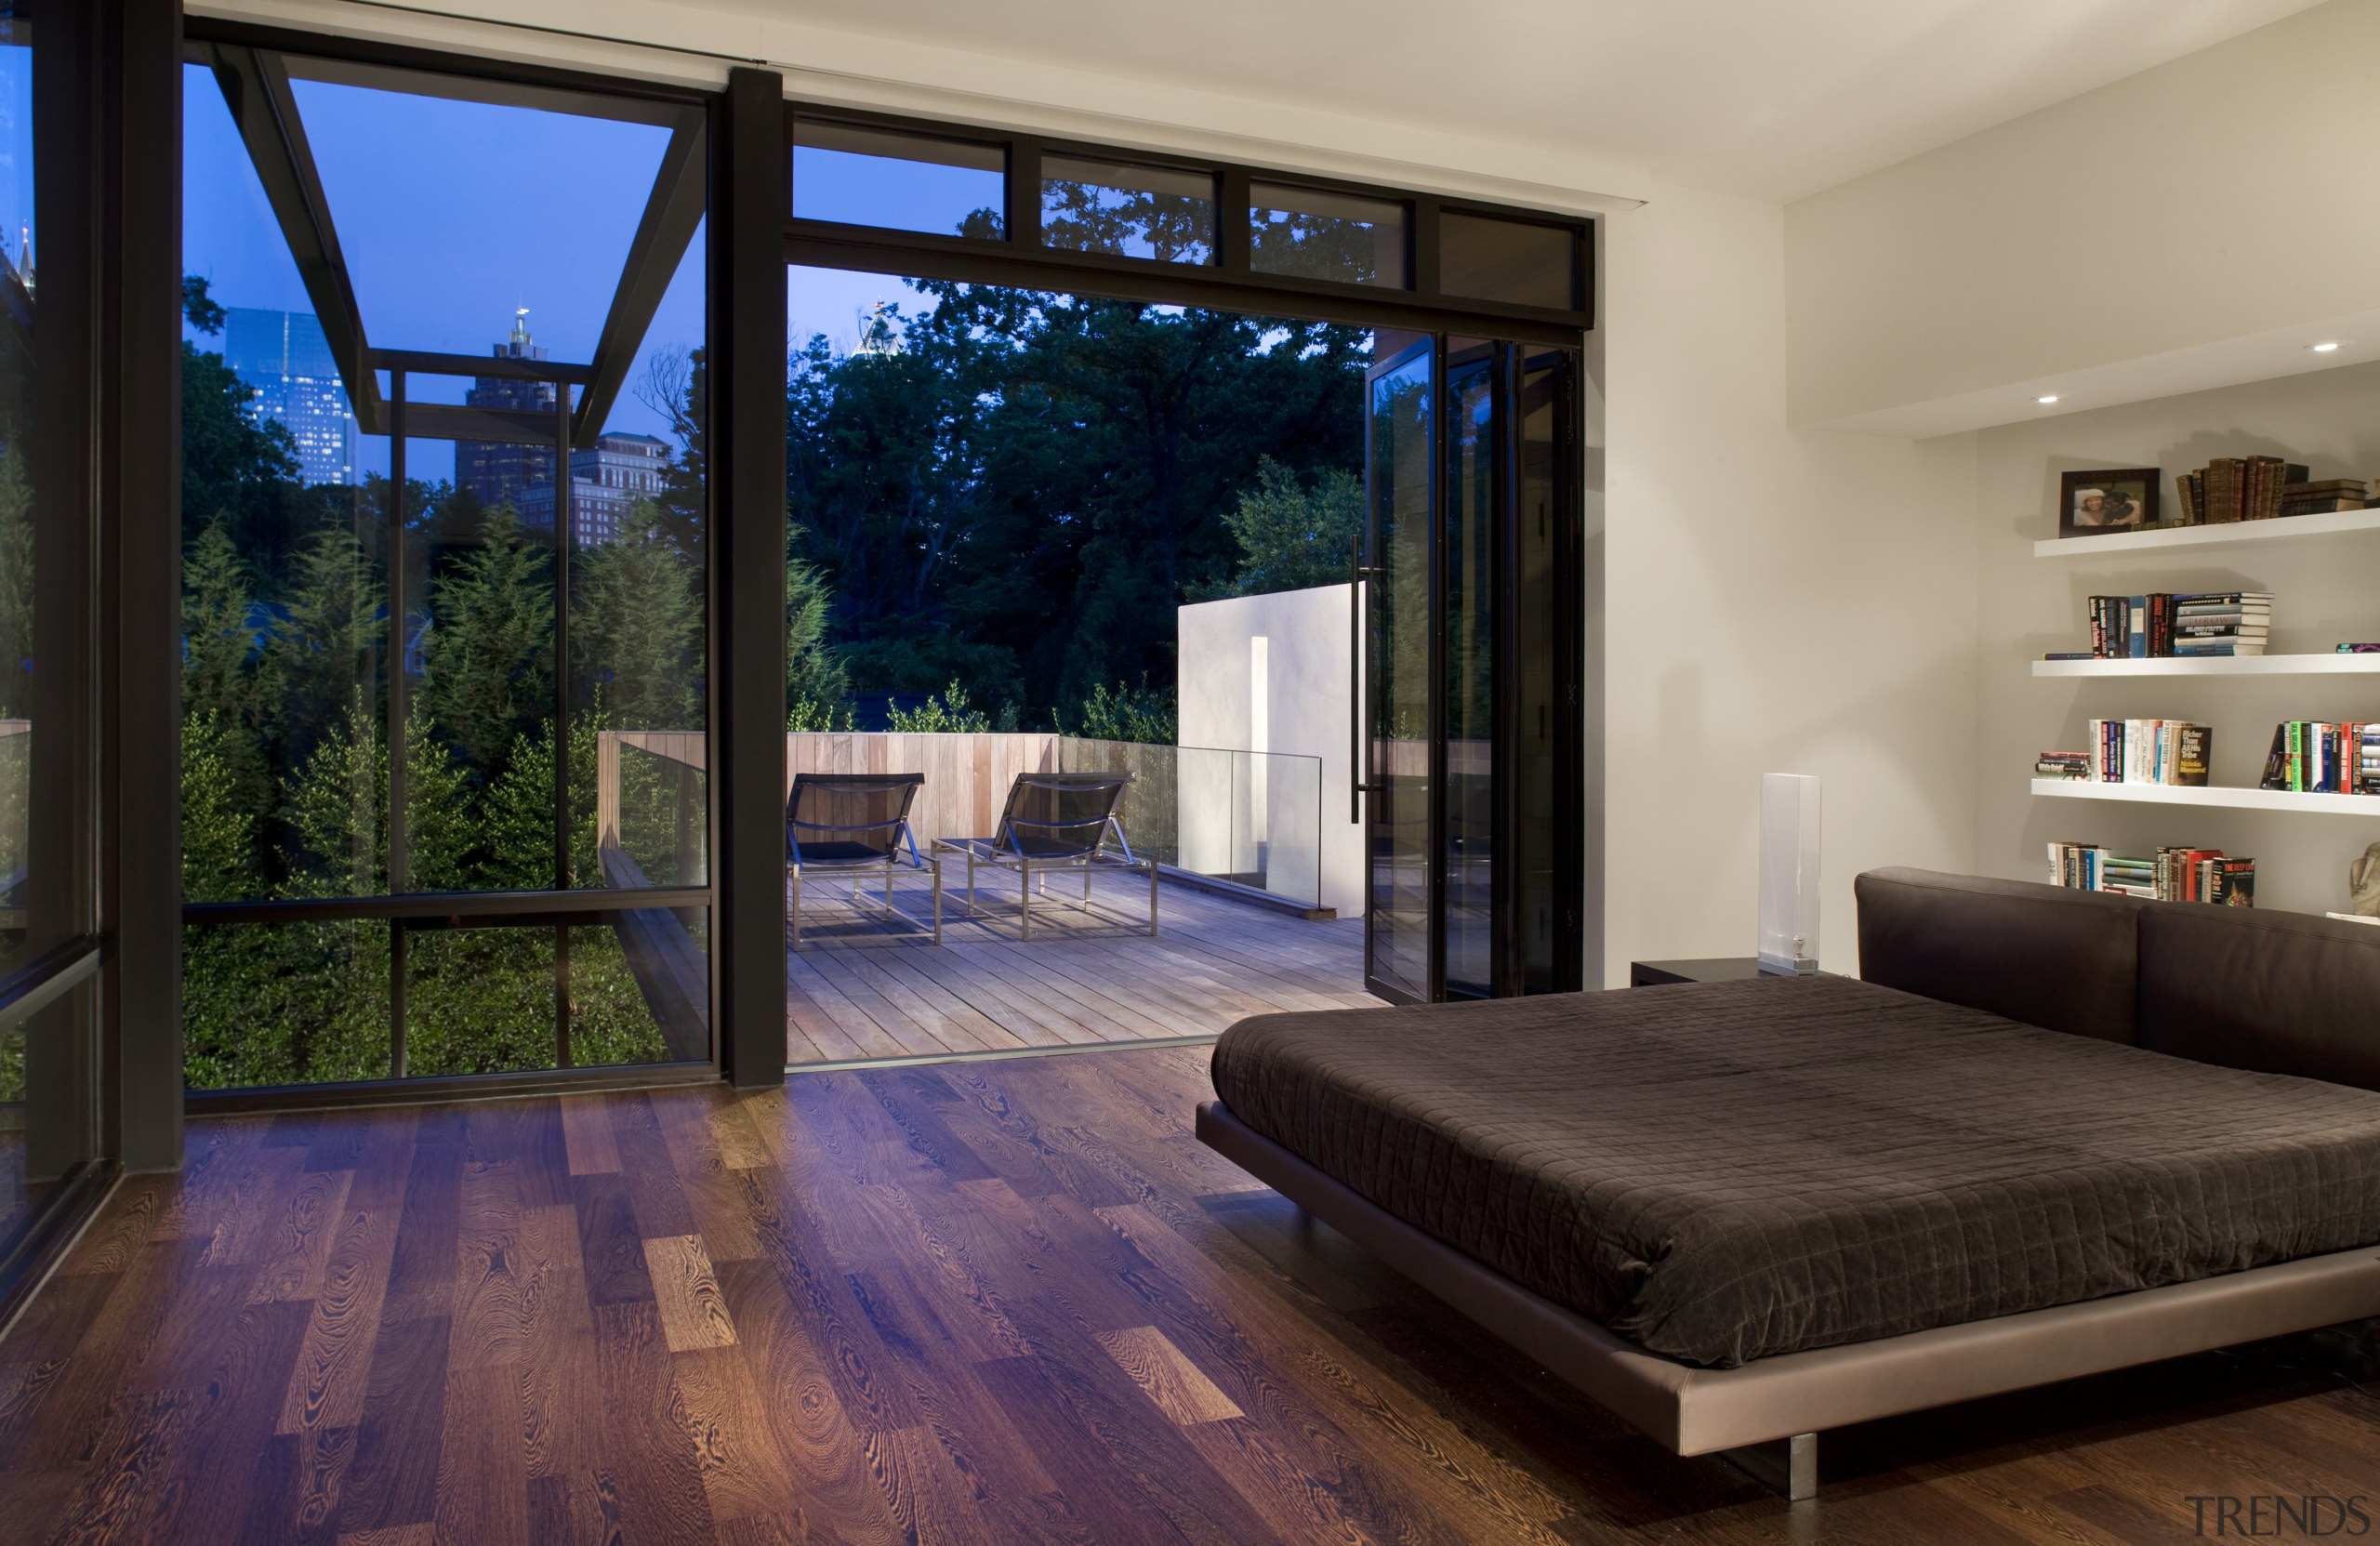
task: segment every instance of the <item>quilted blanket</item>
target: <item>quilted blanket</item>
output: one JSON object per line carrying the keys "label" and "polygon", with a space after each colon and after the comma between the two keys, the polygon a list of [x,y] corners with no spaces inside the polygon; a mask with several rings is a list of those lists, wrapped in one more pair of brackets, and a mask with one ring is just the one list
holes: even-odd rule
{"label": "quilted blanket", "polygon": [[2283,1077],[2244,1073],[2046,1030],[1850,979],[1812,975],[1461,1004],[1276,1014],[1242,1021],[1222,1036],[1212,1062],[1215,1090],[1238,1118],[1408,1223],[1659,1354],[1713,1367],[2057,1305],[2380,1243],[2380,1093]]}

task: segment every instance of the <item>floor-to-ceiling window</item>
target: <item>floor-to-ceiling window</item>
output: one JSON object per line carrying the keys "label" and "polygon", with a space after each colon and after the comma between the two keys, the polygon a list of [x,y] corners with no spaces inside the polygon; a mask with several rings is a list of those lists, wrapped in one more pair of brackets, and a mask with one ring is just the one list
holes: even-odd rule
{"label": "floor-to-ceiling window", "polygon": [[192,38],[184,77],[182,704],[185,1064],[194,1090],[709,1063],[709,503],[706,459],[706,117],[702,100],[517,82],[259,47],[236,32]]}

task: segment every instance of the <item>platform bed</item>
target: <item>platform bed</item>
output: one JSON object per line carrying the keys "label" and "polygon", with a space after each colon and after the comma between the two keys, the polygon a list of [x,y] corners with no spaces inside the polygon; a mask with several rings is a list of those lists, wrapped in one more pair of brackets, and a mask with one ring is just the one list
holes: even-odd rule
{"label": "platform bed", "polygon": [[[1217,1100],[1197,1112],[1199,1139],[1679,1455],[1726,1454],[1797,1500],[1814,1494],[1820,1431],[2380,1315],[2380,1041],[2367,1006],[2380,1000],[2380,941],[2320,920],[2129,902],[2003,883],[1889,871],[1860,878],[1862,965],[1887,986],[1668,987],[1576,997],[1569,1008],[1320,1011],[1243,1022],[1217,1048]],[[2198,1141],[2181,1113],[2197,1088],[2268,1103],[2266,1120],[2301,1112],[2303,1142],[2259,1145],[2250,1125]],[[1949,1050],[1902,1056],[1900,1072],[1836,1074],[1870,1019],[1878,1028],[1877,1059],[1937,1036]],[[1937,1058],[1974,1112],[1949,1122],[1917,1096]],[[1565,1064],[1548,1011],[1574,1015],[1579,1064]],[[2077,1120],[2135,1085],[2141,1112]],[[2069,1078],[2100,1081],[2066,1107],[2043,1093]],[[1845,1096],[1869,1127],[1816,1117]],[[2073,1036],[2147,1048],[2162,1058],[2079,1044]],[[1844,1164],[1844,1154],[1874,1158],[1877,1180]],[[1681,1142],[1705,1097],[1716,1117]],[[1779,1044],[1765,1063],[1747,1022]],[[2078,1143],[2072,1167],[2036,1162]],[[1938,1147],[1908,1133],[1954,1127]],[[1773,1167],[1779,1186],[1743,1184]],[[2006,1113],[2006,1162],[1992,1123]]]}
{"label": "platform bed", "polygon": [[2083,1302],[1754,1361],[1735,1368],[1698,1368],[1653,1354],[1529,1290],[1410,1225],[1240,1122],[1220,1102],[1197,1109],[1197,1137],[1308,1212],[1681,1456],[1726,1453],[1795,1500],[1816,1492],[1817,1434],[1823,1430],[2380,1315],[2380,1248],[2367,1248]]}

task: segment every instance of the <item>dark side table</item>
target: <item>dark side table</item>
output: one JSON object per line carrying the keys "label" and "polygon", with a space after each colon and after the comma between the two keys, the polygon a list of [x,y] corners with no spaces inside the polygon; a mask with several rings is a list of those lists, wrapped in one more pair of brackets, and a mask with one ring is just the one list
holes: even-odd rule
{"label": "dark side table", "polygon": [[1723,958],[1631,962],[1631,987],[1678,984],[1749,979],[1761,975],[1757,957]]}

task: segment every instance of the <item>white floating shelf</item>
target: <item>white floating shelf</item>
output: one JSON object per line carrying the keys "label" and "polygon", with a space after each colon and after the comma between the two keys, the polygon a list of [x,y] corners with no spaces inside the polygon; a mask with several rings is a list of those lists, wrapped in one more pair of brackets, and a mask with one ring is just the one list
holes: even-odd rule
{"label": "white floating shelf", "polygon": [[2034,557],[2068,559],[2119,556],[2182,549],[2257,546],[2317,536],[2380,531],[2380,508],[2309,514],[2274,519],[2041,540],[2034,544]]}
{"label": "white floating shelf", "polygon": [[2031,791],[2035,796],[2171,805],[2361,815],[2380,822],[2380,797],[2366,795],[2320,794],[2229,786],[2196,786],[2116,783],[2037,777],[2031,781]]}
{"label": "white floating shelf", "polygon": [[2153,677],[2242,677],[2349,674],[2380,674],[2380,654],[2303,654],[2241,656],[2124,658],[2077,660],[2033,660],[2032,675],[2042,678]]}

